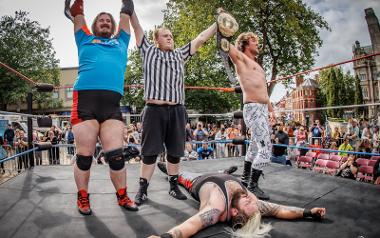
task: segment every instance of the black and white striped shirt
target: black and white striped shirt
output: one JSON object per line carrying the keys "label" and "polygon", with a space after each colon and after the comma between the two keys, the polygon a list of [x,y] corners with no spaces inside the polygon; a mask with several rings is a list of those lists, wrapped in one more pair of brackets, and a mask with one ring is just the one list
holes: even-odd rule
{"label": "black and white striped shirt", "polygon": [[182,47],[171,51],[162,51],[148,41],[145,35],[139,48],[142,56],[144,85],[144,100],[161,100],[184,105],[185,98],[184,89],[184,79],[185,63],[193,56],[190,54],[191,44],[189,43]]}

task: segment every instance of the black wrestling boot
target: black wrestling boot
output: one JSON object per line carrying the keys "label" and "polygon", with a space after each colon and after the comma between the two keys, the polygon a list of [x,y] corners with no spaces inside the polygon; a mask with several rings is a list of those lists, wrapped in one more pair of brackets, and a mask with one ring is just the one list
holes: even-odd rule
{"label": "black wrestling boot", "polygon": [[135,197],[135,203],[139,206],[143,204],[147,199],[147,189],[149,185],[149,182],[148,184],[147,179],[140,177],[139,184],[139,189]]}
{"label": "black wrestling boot", "polygon": [[248,161],[244,161],[244,168],[243,173],[241,179],[242,184],[246,187],[248,186],[248,183],[250,179],[251,171],[252,162]]}
{"label": "black wrestling boot", "polygon": [[169,195],[170,195],[175,198],[179,200],[185,200],[187,199],[186,195],[183,194],[179,188],[178,183],[178,175],[169,175],[169,180],[170,186]]}
{"label": "black wrestling boot", "polygon": [[259,188],[258,183],[258,181],[262,173],[262,170],[252,169],[251,176],[247,189],[258,197],[259,199],[264,200],[269,200],[269,196],[263,191]]}

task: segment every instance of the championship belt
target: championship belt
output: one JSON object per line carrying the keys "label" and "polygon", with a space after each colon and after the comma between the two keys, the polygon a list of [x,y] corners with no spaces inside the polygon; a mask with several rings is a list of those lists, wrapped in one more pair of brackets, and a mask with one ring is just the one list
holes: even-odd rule
{"label": "championship belt", "polygon": [[226,12],[222,12],[217,15],[216,24],[217,22],[217,42],[218,52],[221,58],[229,79],[232,84],[236,84],[237,81],[231,68],[231,61],[228,54],[230,47],[230,41],[232,36],[236,33],[239,28],[238,24],[233,16]]}
{"label": "championship belt", "polygon": [[71,0],[65,0],[65,4],[64,13],[67,18],[73,22],[74,21],[74,17],[72,16],[70,12]]}

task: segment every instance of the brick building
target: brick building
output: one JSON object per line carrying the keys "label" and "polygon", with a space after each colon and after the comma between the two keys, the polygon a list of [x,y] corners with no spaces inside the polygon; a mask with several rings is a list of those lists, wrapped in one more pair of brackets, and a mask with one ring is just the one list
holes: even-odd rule
{"label": "brick building", "polygon": [[[360,80],[364,102],[365,104],[372,103],[378,103],[380,100],[379,96],[380,82],[379,84],[380,76],[380,55],[368,58],[358,61],[354,62],[354,70],[355,74]],[[371,45],[367,46],[361,46],[359,41],[356,41],[353,47],[353,56],[354,58],[368,54],[371,54],[376,52],[380,52],[380,27],[378,19],[373,9],[369,8],[365,10],[365,18],[367,22],[371,43]],[[368,108],[368,118],[377,118],[378,116],[379,108],[373,106]]]}

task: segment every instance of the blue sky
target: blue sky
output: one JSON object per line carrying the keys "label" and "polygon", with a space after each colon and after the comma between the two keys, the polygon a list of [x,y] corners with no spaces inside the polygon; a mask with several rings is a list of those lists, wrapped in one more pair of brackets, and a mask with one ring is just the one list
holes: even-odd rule
{"label": "blue sky", "polygon": [[[374,9],[379,19],[380,17],[380,0],[304,0],[310,7],[324,17],[331,27],[331,32],[327,31],[320,32],[320,35],[324,42],[323,46],[319,50],[319,56],[316,56],[316,63],[314,67],[322,66],[346,60],[352,58],[352,46],[356,40],[360,41],[362,46],[369,45],[370,40],[366,22],[364,16],[364,9],[370,7]],[[72,23],[64,17],[63,12],[64,0],[0,0],[0,16],[7,15],[13,15],[16,10],[22,10],[30,12],[29,17],[33,20],[39,21],[42,27],[50,27],[51,34],[56,55],[60,62],[60,67],[76,67],[78,64],[76,48],[73,35]],[[135,7],[144,29],[151,29],[155,25],[162,23],[163,17],[162,11],[165,7],[166,0],[135,0]],[[89,24],[99,11],[107,11],[113,14],[117,19],[121,1],[101,1],[87,0],[85,3],[85,14]],[[282,85],[278,83],[271,97],[272,101],[276,102],[284,96],[286,91]],[[352,71],[352,65],[346,64],[343,69]],[[131,42],[134,47],[135,41],[132,36]]]}

